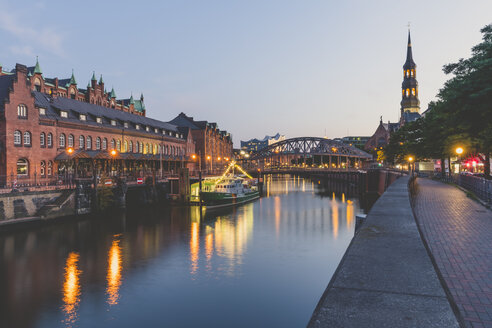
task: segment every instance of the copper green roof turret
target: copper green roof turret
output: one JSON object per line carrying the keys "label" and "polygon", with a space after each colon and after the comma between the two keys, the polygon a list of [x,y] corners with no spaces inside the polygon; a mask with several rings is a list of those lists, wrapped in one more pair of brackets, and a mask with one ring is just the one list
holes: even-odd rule
{"label": "copper green roof turret", "polygon": [[95,71],[93,71],[93,75],[92,76],[91,81],[97,81],[96,77],[95,76]]}
{"label": "copper green roof turret", "polygon": [[71,85],[75,85],[77,84],[76,80],[74,76],[74,71],[72,68],[72,73],[71,77],[70,82],[69,84]]}
{"label": "copper green roof turret", "polygon": [[135,104],[135,102],[132,94],[129,101],[130,104]]}
{"label": "copper green roof turret", "polygon": [[104,83],[102,76],[102,73],[100,76],[99,82],[97,83],[102,84]]}
{"label": "copper green roof turret", "polygon": [[110,98],[116,98],[116,96],[113,86],[112,89],[110,93]]}
{"label": "copper green roof turret", "polygon": [[42,71],[39,64],[38,57],[37,55],[36,58],[36,64],[34,69],[34,73],[42,74]]}
{"label": "copper green roof turret", "polygon": [[88,89],[91,87],[90,82],[88,82],[87,86],[87,90]]}

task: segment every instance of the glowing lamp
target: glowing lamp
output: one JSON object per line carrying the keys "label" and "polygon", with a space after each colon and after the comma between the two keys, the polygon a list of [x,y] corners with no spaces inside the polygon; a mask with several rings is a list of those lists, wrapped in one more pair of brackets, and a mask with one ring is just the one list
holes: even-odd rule
{"label": "glowing lamp", "polygon": [[218,157],[217,160],[220,161],[221,159],[221,157]]}
{"label": "glowing lamp", "polygon": [[196,159],[196,155],[194,154],[192,154],[192,158],[193,160]]}
{"label": "glowing lamp", "polygon": [[70,147],[67,149],[67,153],[70,154],[72,154],[74,151],[74,149]]}
{"label": "glowing lamp", "polygon": [[116,150],[112,149],[114,150],[111,150],[111,154],[112,156],[116,156],[117,153]]}
{"label": "glowing lamp", "polygon": [[209,154],[207,157],[207,160],[210,160],[211,158],[211,156]]}
{"label": "glowing lamp", "polygon": [[456,150],[455,150],[458,155],[461,155],[463,152],[464,151],[462,147],[457,147]]}
{"label": "glowing lamp", "polygon": [[415,159],[411,156],[409,156],[408,159],[409,162],[411,162]]}

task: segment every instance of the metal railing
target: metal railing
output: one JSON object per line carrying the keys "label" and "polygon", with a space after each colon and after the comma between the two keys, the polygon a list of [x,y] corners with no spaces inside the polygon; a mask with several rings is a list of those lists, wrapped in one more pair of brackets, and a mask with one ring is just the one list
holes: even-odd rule
{"label": "metal railing", "polygon": [[458,184],[462,187],[468,190],[473,192],[476,196],[488,203],[492,203],[492,180],[488,180],[482,177],[478,177],[470,175],[461,174],[457,180]]}

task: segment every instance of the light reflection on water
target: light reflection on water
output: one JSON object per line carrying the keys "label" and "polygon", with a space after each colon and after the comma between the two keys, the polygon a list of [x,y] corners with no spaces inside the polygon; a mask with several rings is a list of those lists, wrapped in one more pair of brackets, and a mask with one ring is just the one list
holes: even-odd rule
{"label": "light reflection on water", "polygon": [[[33,327],[87,327],[181,326],[246,327],[260,326],[285,327],[305,326],[353,234],[355,216],[360,210],[358,200],[349,196],[321,190],[318,181],[314,182],[297,177],[266,176],[265,181],[265,196],[257,201],[235,208],[201,211],[197,208],[175,208],[124,214],[111,218],[77,221],[0,236],[0,326]],[[188,315],[192,307],[194,316]]]}

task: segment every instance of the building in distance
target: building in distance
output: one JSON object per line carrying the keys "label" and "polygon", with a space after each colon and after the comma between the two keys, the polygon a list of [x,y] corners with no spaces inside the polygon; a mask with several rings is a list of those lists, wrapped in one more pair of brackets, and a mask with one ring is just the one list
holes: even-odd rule
{"label": "building in distance", "polygon": [[352,146],[354,146],[362,150],[364,150],[365,145],[370,138],[370,136],[345,136],[347,137],[340,138],[336,138],[333,140],[339,141],[345,144]]}
{"label": "building in distance", "polygon": [[266,136],[262,139],[261,140],[257,139],[256,138],[245,141],[241,141],[241,149],[246,152],[255,152],[267,147],[278,142],[285,140],[285,135],[281,135],[278,133],[273,136]]}

